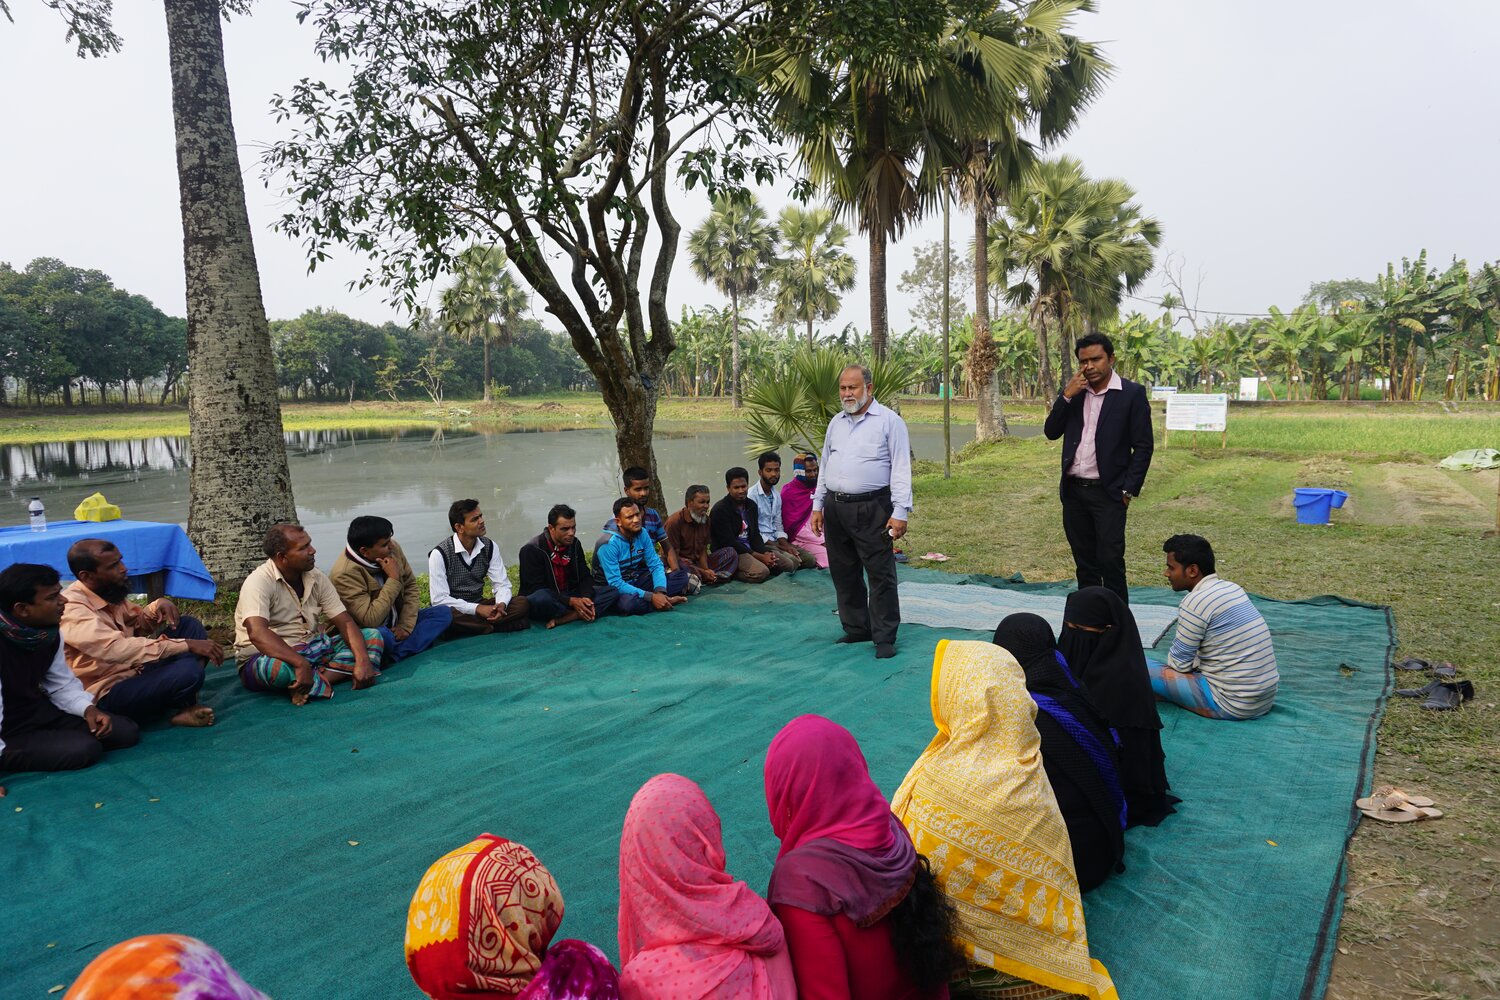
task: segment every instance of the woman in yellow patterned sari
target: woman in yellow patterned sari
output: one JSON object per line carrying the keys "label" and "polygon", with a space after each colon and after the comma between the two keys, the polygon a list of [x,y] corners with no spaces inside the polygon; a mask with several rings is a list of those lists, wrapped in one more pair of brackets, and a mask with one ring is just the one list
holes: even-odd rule
{"label": "woman in yellow patterned sari", "polygon": [[1036,706],[1026,689],[1023,669],[1008,652],[988,642],[942,641],[935,651],[931,701],[937,733],[897,790],[891,805],[957,910],[960,942],[975,971],[954,986],[954,995],[1025,998],[1076,994],[1099,1000],[1118,1000],[1105,967],[1090,958],[1080,894],[1066,828],[1040,758],[1040,739],[1034,724]]}

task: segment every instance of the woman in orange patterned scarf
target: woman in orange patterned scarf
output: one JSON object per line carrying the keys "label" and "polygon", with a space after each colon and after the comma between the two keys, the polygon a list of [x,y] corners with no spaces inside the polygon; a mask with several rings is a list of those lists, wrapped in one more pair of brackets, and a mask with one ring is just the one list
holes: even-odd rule
{"label": "woman in orange patterned scarf", "polygon": [[138,937],[116,944],[102,953],[91,962],[66,994],[66,1000],[168,1000],[179,997],[197,1000],[268,1000],[265,995],[248,985],[216,950],[196,938],[172,934],[157,934]]}
{"label": "woman in orange patterned scarf", "polygon": [[551,874],[526,846],[486,833],[436,861],[424,875],[410,904],[405,942],[407,967],[420,990],[432,1000],[619,1000],[616,972],[601,951],[578,940],[551,943],[565,912],[561,893]]}

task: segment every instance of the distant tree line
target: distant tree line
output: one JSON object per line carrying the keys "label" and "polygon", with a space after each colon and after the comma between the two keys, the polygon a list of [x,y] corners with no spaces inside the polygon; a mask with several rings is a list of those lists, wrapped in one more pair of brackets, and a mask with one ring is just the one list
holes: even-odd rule
{"label": "distant tree line", "polygon": [[[22,271],[0,261],[0,405],[179,402],[187,395],[187,320],[167,315],[146,297],[118,288],[103,271],[73,267],[53,258],[37,258]],[[411,325],[368,323],[332,310],[312,309],[294,319],[270,322],[280,395],[289,399],[337,400],[474,398],[485,394],[485,354],[465,330],[437,315],[422,311]],[[500,394],[531,394],[568,389],[594,389],[593,379],[567,340],[530,318],[515,318],[506,340],[492,350],[490,381]]]}

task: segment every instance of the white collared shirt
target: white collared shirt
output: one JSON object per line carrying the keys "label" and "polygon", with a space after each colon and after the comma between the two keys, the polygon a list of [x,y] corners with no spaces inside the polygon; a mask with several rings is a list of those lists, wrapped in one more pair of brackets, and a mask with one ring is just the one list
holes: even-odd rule
{"label": "white collared shirt", "polygon": [[763,489],[761,480],[757,477],[756,481],[750,488],[747,495],[756,505],[758,512],[758,527],[763,539],[768,542],[787,538],[782,521],[782,502],[780,490],[774,486],[768,491]]}
{"label": "white collared shirt", "polygon": [[[481,538],[475,545],[472,551],[465,550],[457,533],[452,536],[454,548],[468,566],[478,557],[483,542],[488,540],[494,549],[486,574],[492,585],[494,603],[501,605],[508,605],[512,597],[511,585],[497,545],[490,539]],[[446,573],[446,565],[442,552],[435,547],[429,555],[429,589],[431,606],[450,606],[458,613],[475,614],[478,604],[458,599],[450,594]]]}

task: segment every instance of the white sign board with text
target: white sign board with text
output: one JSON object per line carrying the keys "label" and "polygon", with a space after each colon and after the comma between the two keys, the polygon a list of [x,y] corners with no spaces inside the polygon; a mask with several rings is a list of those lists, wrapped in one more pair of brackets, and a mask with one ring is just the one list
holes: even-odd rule
{"label": "white sign board with text", "polygon": [[1150,396],[1152,400],[1162,400],[1167,398],[1178,391],[1175,386],[1152,386]]}
{"label": "white sign board with text", "polygon": [[1175,393],[1166,398],[1166,431],[1188,431],[1225,432],[1227,423],[1228,394],[1193,394]]}
{"label": "white sign board with text", "polygon": [[1241,400],[1254,400],[1258,399],[1259,384],[1260,380],[1259,377],[1244,377],[1239,379],[1239,387],[1238,398]]}

